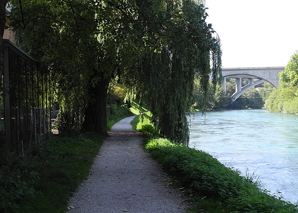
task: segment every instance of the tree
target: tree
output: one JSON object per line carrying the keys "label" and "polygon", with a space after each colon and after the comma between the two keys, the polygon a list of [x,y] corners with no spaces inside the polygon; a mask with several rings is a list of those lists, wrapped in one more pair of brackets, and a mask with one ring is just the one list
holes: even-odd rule
{"label": "tree", "polygon": [[222,85],[218,84],[215,87],[210,81],[208,87],[207,95],[205,95],[203,90],[202,90],[200,81],[199,79],[195,79],[194,83],[193,102],[193,106],[192,107],[197,110],[200,110],[205,111],[222,109],[226,108],[229,102],[229,99],[225,93],[224,89],[223,89]]}
{"label": "tree", "polygon": [[266,110],[267,109],[271,111],[275,111],[287,113],[297,113],[298,111],[298,107],[297,109],[298,103],[298,52],[295,53],[295,54],[291,56],[291,58],[284,71],[279,74],[280,76],[280,83],[279,87],[275,90],[272,91],[269,96],[265,103]]}
{"label": "tree", "polygon": [[97,2],[69,0],[61,1],[43,1],[35,0],[33,1],[22,1],[23,13],[17,1],[12,1],[13,5],[11,19],[11,25],[16,33],[18,39],[18,43],[45,67],[52,77],[54,90],[57,101],[60,103],[62,114],[61,118],[65,119],[63,128],[68,131],[72,129],[80,129],[80,119],[73,117],[85,109],[85,127],[87,131],[106,132],[106,108],[105,103],[108,83],[115,68],[115,64],[114,55],[116,42],[111,42],[113,38],[108,31],[104,34],[99,31],[105,31],[104,27],[99,27],[102,22],[111,21],[103,18],[107,14],[97,10],[100,6],[95,4]]}
{"label": "tree", "polygon": [[[157,24],[161,20],[162,25],[147,26],[147,29],[151,29],[151,34],[155,34],[155,38],[160,38],[160,46],[157,48],[151,48],[151,51],[147,52],[140,63],[139,69],[141,74],[138,79],[139,84],[137,84],[140,92],[146,103],[148,103],[154,117],[153,121],[163,135],[175,141],[186,143],[188,142],[188,125],[185,112],[189,110],[192,98],[194,77],[196,73],[200,75],[202,87],[206,96],[208,88],[209,78],[212,73],[214,84],[216,84],[220,71],[221,63],[220,58],[221,54],[219,40],[211,36],[214,32],[210,24],[205,23],[206,15],[203,5],[196,4],[192,1],[164,1],[161,8],[154,15]],[[212,70],[210,67],[210,61],[212,58]]]}
{"label": "tree", "polygon": [[261,97],[262,97],[264,104],[265,102],[268,98],[271,93],[275,90],[277,89],[271,84],[267,82],[264,82],[264,86],[260,88],[259,92]]}
{"label": "tree", "polygon": [[280,73],[279,75],[280,77],[280,82],[283,83],[289,83],[293,86],[294,86],[298,85],[298,52],[297,52],[293,55],[292,55],[290,60],[285,68],[285,71]]}
{"label": "tree", "polygon": [[265,103],[266,110],[267,109],[271,111],[284,112],[285,112],[284,108],[284,104],[288,101],[290,101],[295,98],[296,94],[295,93],[297,89],[298,88],[294,89],[290,84],[283,84],[279,86],[278,89],[273,91],[268,98]]}
{"label": "tree", "polygon": [[228,106],[230,99],[229,101],[229,97],[227,97],[223,88],[222,85],[218,84],[217,83],[215,90],[214,98],[215,100],[215,109],[224,109]]}
{"label": "tree", "polygon": [[74,109],[84,109],[85,120],[84,125],[85,129],[89,131],[106,132],[106,99],[107,89],[110,81],[116,77],[137,92],[142,102],[146,103],[153,113],[155,124],[163,135],[178,142],[188,143],[188,126],[185,114],[191,103],[194,76],[198,73],[201,77],[203,88],[206,92],[210,74],[215,85],[220,76],[221,62],[221,55],[219,39],[213,37],[214,31],[211,25],[205,22],[207,16],[203,4],[197,4],[190,0],[179,1],[175,0],[122,0],[118,1],[110,0],[61,0],[57,1],[41,0],[22,0],[23,13],[16,0],[12,0],[13,4],[12,13],[12,26],[19,39],[19,43],[37,59],[43,63],[52,76],[53,82],[57,96],[63,106],[65,112],[69,111],[70,117]]}
{"label": "tree", "polygon": [[262,98],[259,92],[259,91],[254,88],[251,89],[245,93],[245,97],[247,98],[247,107],[257,109],[262,108],[264,105],[263,99]]}

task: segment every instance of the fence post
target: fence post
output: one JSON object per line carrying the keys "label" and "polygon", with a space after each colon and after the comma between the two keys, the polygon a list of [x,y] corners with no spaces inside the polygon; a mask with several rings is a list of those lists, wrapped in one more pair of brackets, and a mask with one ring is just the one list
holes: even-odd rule
{"label": "fence post", "polygon": [[37,143],[37,139],[36,124],[36,107],[33,108],[33,112],[34,126],[34,139],[36,145]]}

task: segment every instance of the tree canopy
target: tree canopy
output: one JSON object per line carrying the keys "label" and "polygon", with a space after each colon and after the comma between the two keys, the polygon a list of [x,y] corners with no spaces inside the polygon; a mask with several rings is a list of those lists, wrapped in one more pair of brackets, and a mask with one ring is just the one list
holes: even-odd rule
{"label": "tree canopy", "polygon": [[297,86],[298,84],[298,52],[297,52],[293,55],[292,55],[290,60],[285,68],[285,71],[280,73],[280,83],[289,83],[293,86]]}
{"label": "tree canopy", "polygon": [[277,90],[273,90],[272,92],[266,101],[265,105],[266,109],[273,111],[275,111],[287,113],[298,113],[298,52],[296,52],[291,58],[286,67],[284,71],[280,73],[280,85]]}
{"label": "tree canopy", "polygon": [[[158,129],[164,136],[176,141],[188,143],[188,125],[185,113],[190,107],[193,91],[193,82],[196,75],[200,75],[202,88],[206,93],[210,75],[215,85],[221,74],[221,56],[220,43],[211,25],[206,22],[207,14],[203,5],[200,1],[188,0],[36,0],[11,0],[12,5],[11,14],[11,26],[16,34],[18,44],[33,56],[51,76],[54,95],[53,101],[58,101],[66,118],[71,118],[73,122],[64,122],[71,125],[68,129],[76,128],[88,131],[106,132],[106,111],[107,89],[111,80],[116,78],[129,87],[136,93],[140,101],[145,104],[153,112],[153,121]],[[81,111],[84,119],[81,126],[77,116]]]}

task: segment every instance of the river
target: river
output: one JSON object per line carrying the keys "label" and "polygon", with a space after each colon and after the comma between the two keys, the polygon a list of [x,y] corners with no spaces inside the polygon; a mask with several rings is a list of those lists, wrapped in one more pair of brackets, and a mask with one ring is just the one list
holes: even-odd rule
{"label": "river", "polygon": [[282,195],[283,199],[294,203],[298,203],[298,116],[271,112],[264,110],[233,110],[229,111],[208,112],[203,115],[200,113],[190,117],[190,147],[202,150],[212,155],[225,165],[241,171],[244,176],[247,174],[255,176],[261,183],[263,188],[276,195]]}

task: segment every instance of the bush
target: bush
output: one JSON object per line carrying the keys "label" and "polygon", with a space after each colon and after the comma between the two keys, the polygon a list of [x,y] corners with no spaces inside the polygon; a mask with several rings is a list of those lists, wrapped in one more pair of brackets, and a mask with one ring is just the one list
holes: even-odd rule
{"label": "bush", "polygon": [[148,124],[144,124],[146,125],[142,125],[142,129],[139,131],[142,132],[144,134],[152,136],[157,136],[158,134],[158,133],[154,127],[155,126]]}

